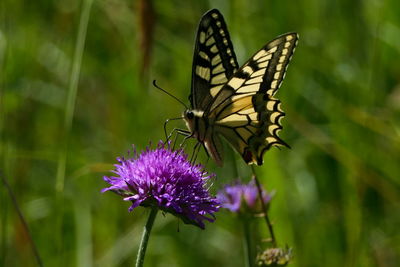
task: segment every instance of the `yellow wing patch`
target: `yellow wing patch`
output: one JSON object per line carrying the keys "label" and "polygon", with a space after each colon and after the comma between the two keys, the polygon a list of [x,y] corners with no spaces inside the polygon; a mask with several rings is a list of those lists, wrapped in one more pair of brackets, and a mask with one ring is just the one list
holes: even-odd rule
{"label": "yellow wing patch", "polygon": [[264,152],[273,146],[288,145],[279,138],[278,134],[282,127],[280,120],[284,117],[284,113],[280,107],[280,101],[272,97],[282,82],[288,64],[297,42],[297,34],[292,33],[277,38],[265,46],[260,50],[247,62],[243,65],[217,94],[209,112],[209,116],[215,119],[215,131],[224,136],[228,141],[242,156],[245,161],[250,164],[253,163],[261,165],[263,163],[262,158]]}

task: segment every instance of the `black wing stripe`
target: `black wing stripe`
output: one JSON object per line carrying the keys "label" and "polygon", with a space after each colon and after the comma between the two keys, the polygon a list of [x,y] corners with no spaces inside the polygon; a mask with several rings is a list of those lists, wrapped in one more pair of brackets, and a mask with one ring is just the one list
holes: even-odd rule
{"label": "black wing stripe", "polygon": [[262,94],[268,94],[272,96],[278,89],[284,77],[287,67],[297,43],[298,35],[294,33],[290,33],[278,37],[266,45],[260,50],[245,64],[241,67],[215,97],[213,102],[210,106],[210,112],[214,109],[218,109],[220,105],[225,105],[227,100],[228,100],[239,92],[250,92]]}
{"label": "black wing stripe", "polygon": [[[239,111],[247,110],[251,108],[254,110],[253,107],[253,105],[251,102],[247,105],[243,106],[243,107],[238,109],[234,111],[233,112],[229,110],[229,108],[233,109],[234,102],[231,103],[223,107],[219,112],[217,116],[219,120],[221,120],[233,114],[238,114],[241,112]],[[226,111],[225,114],[221,115],[224,111]],[[252,111],[254,112],[256,111]]]}
{"label": "black wing stripe", "polygon": [[192,108],[204,110],[208,104],[213,102],[213,96],[217,94],[228,80],[235,73],[238,68],[237,61],[225,22],[222,15],[218,10],[214,9],[206,13],[202,18],[199,25],[196,40],[192,70],[192,88],[190,97]]}
{"label": "black wing stripe", "polygon": [[[247,163],[256,163],[260,165],[263,163],[263,155],[270,147],[280,145],[289,146],[277,135],[282,128],[279,120],[285,115],[280,108],[280,101],[265,93],[254,92],[252,93],[247,93],[244,97],[236,96],[229,98],[230,103],[225,103],[219,110],[216,117],[216,125],[221,126],[220,132],[229,140]],[[235,140],[233,136],[240,137],[241,142]],[[250,75],[250,80],[255,78]],[[239,88],[243,88],[250,85],[246,85]],[[252,104],[243,105],[248,102]]]}

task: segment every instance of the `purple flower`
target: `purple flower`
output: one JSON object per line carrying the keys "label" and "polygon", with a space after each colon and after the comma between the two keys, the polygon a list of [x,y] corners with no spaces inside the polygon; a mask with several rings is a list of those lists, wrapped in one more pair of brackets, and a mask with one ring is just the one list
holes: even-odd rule
{"label": "purple flower", "polygon": [[[234,185],[227,186],[217,194],[217,198],[223,208],[229,209],[231,212],[238,213],[246,211],[255,212],[259,212],[259,203],[258,190],[253,180],[252,180],[247,184],[242,184],[238,183]],[[267,193],[263,189],[262,194],[264,203],[267,204],[271,201],[272,195]]]}
{"label": "purple flower", "polygon": [[193,165],[188,161],[187,156],[182,150],[173,151],[168,147],[164,143],[160,142],[155,150],[151,150],[149,147],[139,155],[135,152],[133,158],[117,158],[118,164],[115,164],[116,169],[113,171],[117,176],[103,177],[111,186],[102,190],[102,192],[111,191],[123,196],[125,201],[132,201],[130,211],[139,206],[150,207],[157,207],[162,210],[170,213],[181,218],[185,223],[192,224],[204,229],[203,219],[212,222],[216,219],[213,213],[219,210],[219,204],[216,198],[211,196],[206,187],[206,182],[213,176],[204,171],[202,165]]}

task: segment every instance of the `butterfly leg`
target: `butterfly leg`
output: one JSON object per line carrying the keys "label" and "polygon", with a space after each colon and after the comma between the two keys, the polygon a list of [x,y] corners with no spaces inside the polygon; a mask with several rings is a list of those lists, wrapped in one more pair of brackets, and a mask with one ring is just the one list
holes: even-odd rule
{"label": "butterfly leg", "polygon": [[193,137],[194,135],[194,133],[190,133],[189,131],[190,134],[185,136],[185,137],[181,143],[180,146],[180,148],[182,148],[188,139]]}
{"label": "butterfly leg", "polygon": [[178,135],[181,135],[186,137],[191,135],[191,133],[189,131],[177,128],[174,128],[171,132],[167,137],[166,143],[167,142],[171,139],[171,138],[174,134],[175,135],[174,140],[172,143],[172,148],[174,151]]}
{"label": "butterfly leg", "polygon": [[195,163],[195,162],[197,159],[198,154],[200,150],[201,146],[200,147],[201,142],[199,140],[195,145],[193,149],[193,151],[190,161],[191,162],[193,163],[191,164]]}
{"label": "butterfly leg", "polygon": [[163,127],[166,139],[166,143],[168,142],[171,137],[171,136],[173,132],[173,131],[169,134],[171,135],[167,135],[167,124],[171,121],[184,119],[182,117],[178,117],[176,118],[172,118],[168,119],[164,122],[164,126]]}
{"label": "butterfly leg", "polygon": [[205,165],[207,168],[207,165],[209,161],[210,157],[207,151],[205,149],[207,157]]}
{"label": "butterfly leg", "polygon": [[207,156],[207,164],[208,162],[208,161],[210,157],[210,156],[207,149],[206,148],[205,144],[203,143],[202,143],[204,150]]}

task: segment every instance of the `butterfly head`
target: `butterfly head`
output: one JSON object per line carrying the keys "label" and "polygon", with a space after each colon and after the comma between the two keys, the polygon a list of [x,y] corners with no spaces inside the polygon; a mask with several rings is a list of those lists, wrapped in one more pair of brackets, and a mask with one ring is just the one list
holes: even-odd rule
{"label": "butterfly head", "polygon": [[195,115],[193,110],[187,109],[189,110],[185,110],[183,114],[185,121],[190,121],[194,119]]}
{"label": "butterfly head", "polygon": [[188,109],[184,111],[183,116],[186,121],[191,121],[195,119],[196,117],[199,118],[203,117],[204,113],[203,111],[199,110],[192,109]]}
{"label": "butterfly head", "polygon": [[183,112],[183,117],[185,121],[188,128],[192,133],[196,133],[198,130],[195,125],[197,120],[203,117],[204,112],[199,110],[196,110],[188,109]]}

